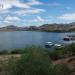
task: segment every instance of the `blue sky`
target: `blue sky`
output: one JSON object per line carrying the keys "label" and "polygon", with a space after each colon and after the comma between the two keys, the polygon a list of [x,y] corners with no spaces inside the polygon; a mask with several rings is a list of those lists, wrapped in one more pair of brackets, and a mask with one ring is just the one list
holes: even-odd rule
{"label": "blue sky", "polygon": [[75,22],[75,0],[0,0],[0,27],[2,27],[8,25],[24,26],[33,26],[31,25],[37,26],[48,23],[66,23]]}

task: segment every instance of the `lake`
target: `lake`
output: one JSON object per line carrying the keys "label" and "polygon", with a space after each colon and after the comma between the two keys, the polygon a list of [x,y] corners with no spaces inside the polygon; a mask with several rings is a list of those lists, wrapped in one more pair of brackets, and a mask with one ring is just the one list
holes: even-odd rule
{"label": "lake", "polygon": [[59,43],[64,44],[65,43],[69,43],[71,42],[67,42],[63,41],[63,37],[68,34],[75,34],[75,32],[61,33],[47,32],[42,32],[28,31],[14,31],[12,32],[0,32],[0,50],[16,49],[17,48],[23,48],[27,46],[35,45],[39,45],[44,46],[45,42],[49,42],[50,41],[54,43]]}

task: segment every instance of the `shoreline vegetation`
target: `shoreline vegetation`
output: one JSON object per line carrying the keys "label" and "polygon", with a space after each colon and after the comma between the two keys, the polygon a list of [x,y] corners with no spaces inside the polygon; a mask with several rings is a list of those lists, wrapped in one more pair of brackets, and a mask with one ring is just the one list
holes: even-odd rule
{"label": "shoreline vegetation", "polygon": [[[61,72],[61,75],[72,75],[73,72],[74,74],[75,75],[75,65],[72,65],[72,66],[64,62],[67,60],[69,62],[73,61],[74,60],[75,62],[75,44],[71,44],[67,46],[62,48],[58,49],[51,50],[40,46],[34,46],[36,45],[31,46],[21,49],[17,49],[10,51],[11,52],[5,50],[1,52],[0,50],[0,59],[1,57],[0,62],[0,75],[60,75]],[[63,59],[63,63],[58,63],[59,60],[61,62]],[[68,59],[69,58],[71,59]]]}
{"label": "shoreline vegetation", "polygon": [[[4,55],[17,54],[25,54],[26,52],[30,52],[31,50],[35,50],[36,49],[42,51],[40,50],[45,51],[50,55],[50,59],[51,57],[56,57],[55,58],[57,57],[57,59],[55,59],[54,60],[55,60],[67,57],[75,55],[75,44],[73,43],[68,45],[67,45],[60,48],[56,48],[50,49],[52,48],[46,48],[42,46],[35,46],[37,45],[28,46],[24,48],[18,49],[6,50],[2,50],[0,51],[0,55]],[[53,61],[53,59],[53,58],[52,59]]]}

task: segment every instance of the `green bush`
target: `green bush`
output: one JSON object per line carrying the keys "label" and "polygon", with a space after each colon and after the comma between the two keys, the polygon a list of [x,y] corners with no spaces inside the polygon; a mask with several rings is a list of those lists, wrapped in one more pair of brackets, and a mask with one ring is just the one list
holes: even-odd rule
{"label": "green bush", "polygon": [[49,75],[49,67],[50,63],[49,58],[46,52],[42,50],[37,50],[40,49],[41,49],[41,47],[37,47],[35,46],[34,48],[34,46],[30,49],[31,48],[27,49],[27,50],[31,50],[26,53],[22,55],[21,59],[18,60],[14,59],[17,61],[9,60],[8,65],[8,70],[10,71],[10,75],[43,75],[41,74],[45,75]]}
{"label": "green bush", "polygon": [[21,49],[15,49],[11,51],[10,50],[10,54],[22,54],[23,52],[23,50]]}
{"label": "green bush", "polygon": [[49,56],[51,60],[56,60],[60,58],[57,51],[51,51],[50,53],[49,51]]}
{"label": "green bush", "polygon": [[7,54],[8,54],[8,50],[1,50],[0,53],[0,55]]}
{"label": "green bush", "polygon": [[54,49],[53,51],[49,52],[49,55],[52,60],[55,60],[63,58],[68,57],[75,55],[75,44],[71,44],[69,45],[59,49]]}
{"label": "green bush", "polygon": [[75,53],[75,44],[72,44],[68,46],[67,49],[68,51],[73,53],[74,55]]}
{"label": "green bush", "polygon": [[68,75],[69,71],[68,67],[64,65],[53,65],[50,59],[48,52],[43,48],[35,46],[33,46],[29,48],[25,48],[25,53],[23,54],[22,55],[20,59],[18,59],[10,58],[8,62],[7,68],[7,72],[9,72],[9,75],[61,75],[59,74],[64,75]]}
{"label": "green bush", "polygon": [[68,64],[56,64],[51,66],[50,75],[69,75],[70,71],[70,70],[67,65]]}

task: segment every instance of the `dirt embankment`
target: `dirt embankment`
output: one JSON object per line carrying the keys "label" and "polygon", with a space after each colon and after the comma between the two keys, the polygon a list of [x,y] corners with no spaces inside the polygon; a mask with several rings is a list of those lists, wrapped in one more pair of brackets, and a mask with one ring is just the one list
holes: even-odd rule
{"label": "dirt embankment", "polygon": [[75,75],[75,56],[74,56],[67,58],[58,60],[54,62],[54,64],[58,64],[62,63],[63,64],[67,64],[71,70],[71,74],[69,75]]}

